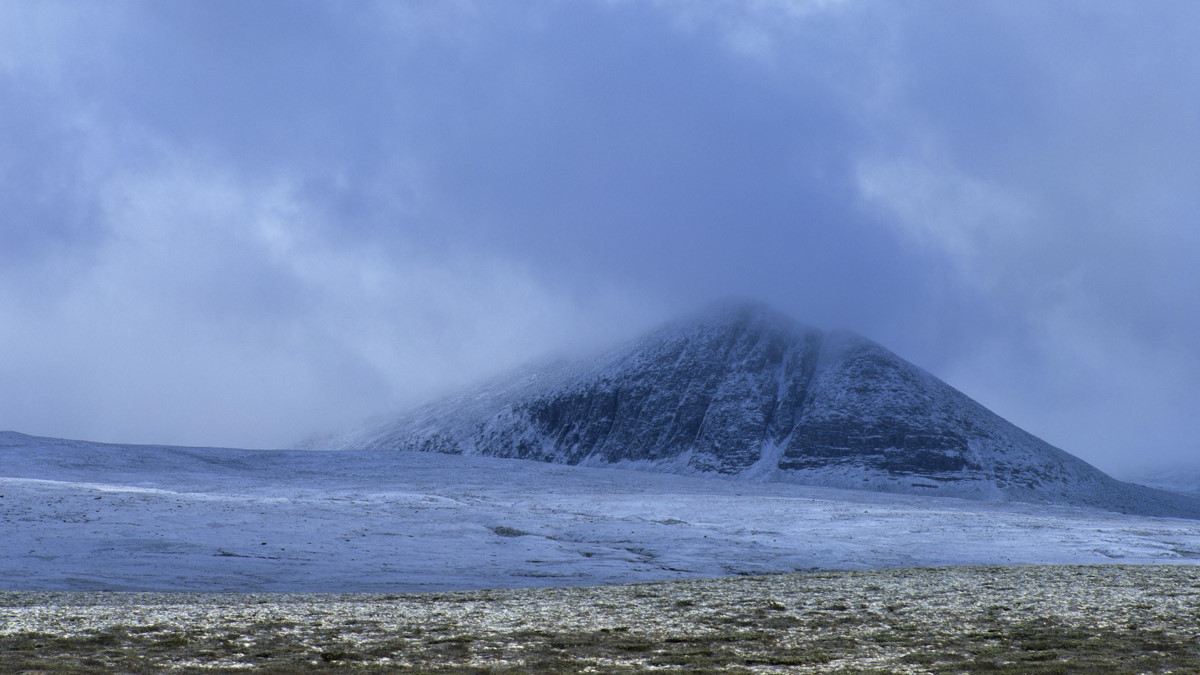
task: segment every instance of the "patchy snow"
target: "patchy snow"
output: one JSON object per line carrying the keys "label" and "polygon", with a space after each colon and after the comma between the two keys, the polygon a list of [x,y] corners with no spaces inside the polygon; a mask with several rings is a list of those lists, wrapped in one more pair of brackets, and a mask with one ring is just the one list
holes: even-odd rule
{"label": "patchy snow", "polygon": [[985,502],[524,461],[428,453],[269,451],[107,445],[0,434],[0,589],[117,589],[235,591],[406,591],[436,589],[598,584],[805,570],[967,564],[1200,562],[1200,521],[1131,516],[1079,507]]}

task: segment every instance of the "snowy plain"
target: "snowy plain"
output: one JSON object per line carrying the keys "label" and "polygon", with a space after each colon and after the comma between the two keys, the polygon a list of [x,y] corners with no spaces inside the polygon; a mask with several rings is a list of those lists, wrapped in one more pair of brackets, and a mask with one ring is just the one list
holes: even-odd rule
{"label": "snowy plain", "polygon": [[1013,502],[985,502],[551,464],[509,459],[392,452],[265,451],[111,445],[0,434],[0,589],[381,592],[598,584],[814,570],[986,564],[1145,563],[1200,563],[1200,521],[1132,516],[1084,508]]}

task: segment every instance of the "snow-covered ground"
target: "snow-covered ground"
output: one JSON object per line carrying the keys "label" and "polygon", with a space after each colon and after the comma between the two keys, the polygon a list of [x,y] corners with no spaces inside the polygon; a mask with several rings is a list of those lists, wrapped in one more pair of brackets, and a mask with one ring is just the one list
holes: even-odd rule
{"label": "snow-covered ground", "polygon": [[1139,517],[1072,507],[970,501],[537,463],[528,461],[418,453],[262,451],[105,445],[0,434],[0,589],[103,589],[277,591],[408,591],[434,589],[593,584],[801,570],[976,564],[1138,562],[1200,563],[1200,521]]}

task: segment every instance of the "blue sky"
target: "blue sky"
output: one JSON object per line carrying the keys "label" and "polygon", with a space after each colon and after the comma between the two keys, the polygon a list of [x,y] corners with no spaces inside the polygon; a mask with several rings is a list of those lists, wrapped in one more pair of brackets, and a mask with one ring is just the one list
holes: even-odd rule
{"label": "blue sky", "polygon": [[1200,5],[1188,2],[881,2],[849,0],[483,2],[72,2],[4,0],[0,5],[0,377],[0,428],[96,440],[273,447],[428,398],[545,355],[597,348],[723,296],[759,298],[812,325],[860,331],[927,369],[1034,433],[1108,470],[1200,457],[1200,274]]}

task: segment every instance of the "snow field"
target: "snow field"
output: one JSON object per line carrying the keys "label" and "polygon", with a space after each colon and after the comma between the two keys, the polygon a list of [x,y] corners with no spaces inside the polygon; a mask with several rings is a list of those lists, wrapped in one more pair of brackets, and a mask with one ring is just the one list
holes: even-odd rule
{"label": "snow field", "polygon": [[388,592],[542,586],[571,586],[828,569],[859,569],[952,565],[1200,562],[1200,521],[1132,516],[1082,508],[1019,503],[995,503],[546,464],[526,461],[416,453],[269,452],[77,444],[32,440],[0,447],[0,589],[77,590]]}

